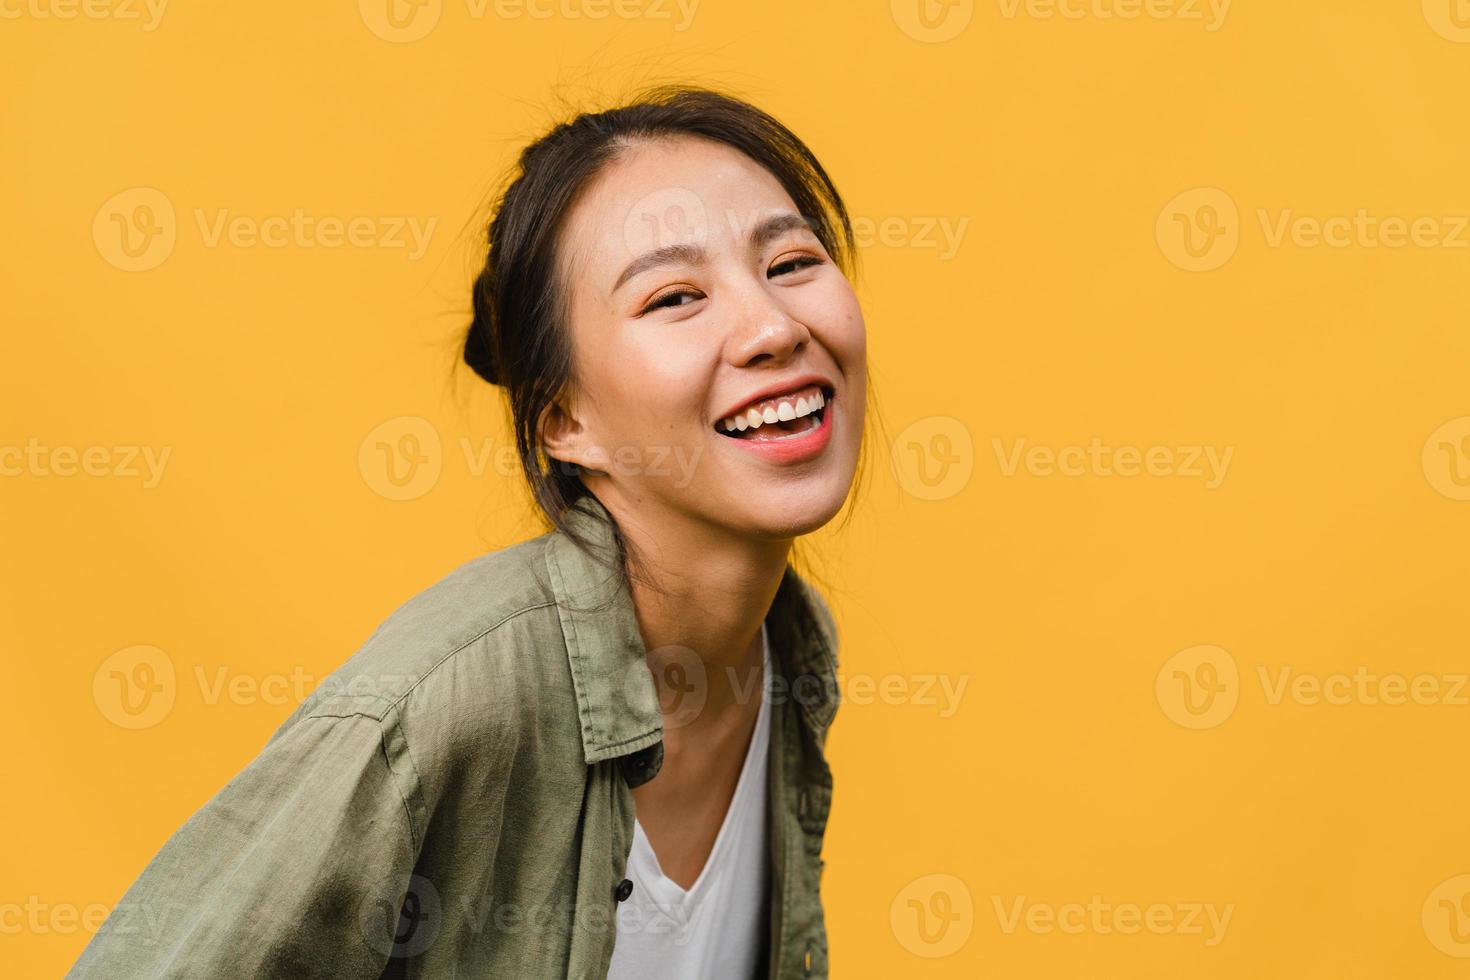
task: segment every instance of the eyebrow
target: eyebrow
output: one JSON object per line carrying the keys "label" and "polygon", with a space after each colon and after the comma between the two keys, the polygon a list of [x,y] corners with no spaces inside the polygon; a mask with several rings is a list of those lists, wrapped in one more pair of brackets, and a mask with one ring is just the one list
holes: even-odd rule
{"label": "eyebrow", "polygon": [[[629,280],[649,269],[668,264],[700,265],[706,261],[708,253],[702,245],[690,243],[676,243],[652,250],[634,259],[621,273],[611,291],[616,292]],[[747,238],[752,249],[758,249],[781,235],[798,228],[812,230],[812,222],[800,214],[787,211],[770,216],[755,225]]]}

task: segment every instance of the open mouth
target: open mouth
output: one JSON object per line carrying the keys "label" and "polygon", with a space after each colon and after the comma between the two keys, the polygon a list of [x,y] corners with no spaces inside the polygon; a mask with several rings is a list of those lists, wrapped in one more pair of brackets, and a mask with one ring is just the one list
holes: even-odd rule
{"label": "open mouth", "polygon": [[831,386],[814,385],[791,395],[765,401],[754,407],[715,423],[716,431],[729,438],[761,442],[794,438],[819,429],[835,395]]}

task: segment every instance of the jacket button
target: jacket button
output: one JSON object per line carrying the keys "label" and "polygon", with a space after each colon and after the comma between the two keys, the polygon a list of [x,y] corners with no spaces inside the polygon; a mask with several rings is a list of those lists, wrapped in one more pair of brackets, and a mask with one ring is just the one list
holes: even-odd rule
{"label": "jacket button", "polygon": [[616,902],[620,903],[626,900],[631,894],[633,890],[633,882],[629,879],[625,878],[617,884],[614,890],[614,897]]}
{"label": "jacket button", "polygon": [[815,961],[815,956],[812,944],[808,942],[803,959],[803,965],[804,975],[810,975]]}
{"label": "jacket button", "polygon": [[803,789],[799,792],[798,801],[798,814],[801,819],[806,820],[810,811],[809,792],[807,789]]}

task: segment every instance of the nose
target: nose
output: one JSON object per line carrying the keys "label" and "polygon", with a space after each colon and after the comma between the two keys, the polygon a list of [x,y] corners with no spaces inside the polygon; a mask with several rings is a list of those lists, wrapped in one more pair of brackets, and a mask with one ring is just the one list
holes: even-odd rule
{"label": "nose", "polygon": [[811,341],[811,333],[803,323],[791,316],[763,283],[745,290],[729,340],[728,357],[735,367],[755,366],[765,362],[784,363],[801,351]]}

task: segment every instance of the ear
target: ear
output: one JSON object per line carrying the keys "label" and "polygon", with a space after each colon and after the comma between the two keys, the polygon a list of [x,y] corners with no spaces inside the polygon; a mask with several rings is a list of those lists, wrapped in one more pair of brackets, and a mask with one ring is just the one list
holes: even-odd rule
{"label": "ear", "polygon": [[541,444],[546,455],[555,460],[589,468],[588,447],[586,443],[587,430],[568,406],[564,396],[558,396],[543,409],[538,422]]}

